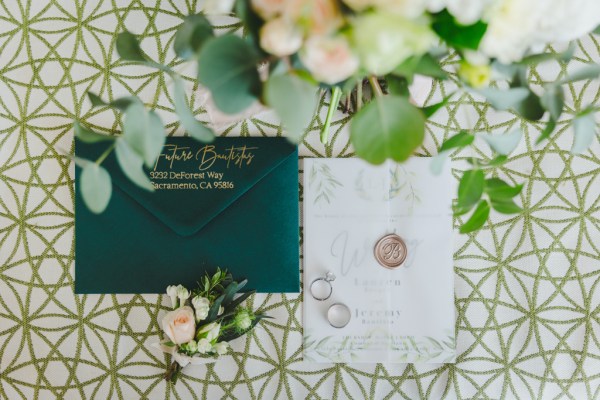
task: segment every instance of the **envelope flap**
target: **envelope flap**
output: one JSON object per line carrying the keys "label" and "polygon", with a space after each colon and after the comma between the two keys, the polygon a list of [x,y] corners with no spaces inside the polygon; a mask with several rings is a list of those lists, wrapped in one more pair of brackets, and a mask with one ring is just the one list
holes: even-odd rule
{"label": "envelope flap", "polygon": [[[297,161],[297,148],[283,138],[216,138],[215,142],[207,145],[186,137],[170,137],[154,168],[147,172],[155,188],[153,193],[140,188],[134,184],[122,173],[113,154],[103,164],[109,171],[116,187],[134,200],[151,214],[181,236],[188,236],[196,233],[236,201],[243,201],[243,195],[291,156]],[[95,146],[77,144],[76,152],[78,156],[94,159]],[[288,182],[296,186],[298,182]]]}

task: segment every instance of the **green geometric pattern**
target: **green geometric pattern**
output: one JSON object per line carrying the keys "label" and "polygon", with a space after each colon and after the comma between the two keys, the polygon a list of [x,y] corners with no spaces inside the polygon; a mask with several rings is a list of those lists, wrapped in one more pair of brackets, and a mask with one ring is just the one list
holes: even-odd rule
{"label": "green geometric pattern", "polygon": [[[590,151],[574,158],[568,151],[573,137],[565,122],[589,103],[599,103],[598,82],[583,82],[566,90],[569,108],[557,136],[540,146],[534,145],[541,126],[519,120],[513,114],[494,112],[478,99],[464,98],[448,105],[428,125],[429,133],[422,154],[430,154],[440,141],[464,128],[489,131],[522,127],[527,137],[510,161],[498,172],[501,177],[526,184],[520,199],[525,211],[519,216],[492,215],[492,222],[476,234],[456,237],[455,270],[458,360],[455,365],[328,365],[302,362],[302,296],[273,294],[254,297],[253,302],[274,317],[248,337],[235,343],[233,354],[213,365],[188,367],[176,387],[167,386],[162,377],[168,359],[148,346],[159,338],[158,317],[167,310],[167,299],[162,296],[123,295],[77,296],[73,294],[74,266],[73,165],[68,155],[73,151],[72,118],[77,118],[100,130],[111,133],[119,129],[111,110],[92,109],[84,94],[89,89],[109,100],[133,92],[159,111],[172,135],[178,131],[170,97],[170,81],[150,69],[119,64],[114,48],[115,34],[126,28],[144,37],[142,45],[151,56],[164,63],[173,62],[172,43],[174,30],[184,15],[200,9],[196,1],[38,0],[0,0],[0,399],[218,399],[362,398],[377,399],[600,399],[600,147],[596,142]],[[334,122],[329,146],[320,145],[317,134],[325,113],[325,106],[310,127],[312,134],[301,147],[301,156],[349,157],[352,153],[343,117]],[[281,131],[268,112],[223,130],[223,134],[280,135]],[[600,59],[598,37],[589,37],[580,44],[572,68]],[[451,83],[443,86],[425,84],[414,96],[432,103],[453,89]],[[537,84],[554,80],[565,71],[553,64],[531,75]],[[201,93],[190,85],[191,100],[200,114]],[[457,171],[465,166],[460,159],[473,154],[455,154]],[[484,146],[474,152],[481,157],[490,156]]]}

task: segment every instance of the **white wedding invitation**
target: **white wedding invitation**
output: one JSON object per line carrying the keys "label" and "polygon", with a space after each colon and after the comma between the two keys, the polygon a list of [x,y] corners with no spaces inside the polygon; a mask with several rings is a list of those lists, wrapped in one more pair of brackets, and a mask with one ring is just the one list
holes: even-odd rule
{"label": "white wedding invitation", "polygon": [[[373,166],[359,159],[304,159],[304,360],[315,362],[453,363],[455,358],[455,318],[454,299],[452,203],[455,187],[448,163],[440,176],[430,173],[430,158],[413,158],[402,165],[389,161],[380,166]],[[335,276],[330,297],[322,302],[311,295],[311,284],[315,279],[324,278],[328,271]],[[328,311],[336,302],[350,309],[350,321],[342,328],[333,327],[327,317]],[[383,265],[386,257],[403,253],[406,257],[401,265],[391,269]],[[388,243],[382,247],[380,240],[388,235],[397,235],[406,247]],[[326,282],[320,281],[316,284],[322,292]]]}

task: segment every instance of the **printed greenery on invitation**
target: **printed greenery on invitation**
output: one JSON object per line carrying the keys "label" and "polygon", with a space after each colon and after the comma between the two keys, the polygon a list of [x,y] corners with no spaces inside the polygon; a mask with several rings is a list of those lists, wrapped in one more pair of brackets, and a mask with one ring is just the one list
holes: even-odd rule
{"label": "printed greenery on invitation", "polygon": [[246,285],[247,281],[235,282],[230,274],[219,269],[213,276],[207,275],[201,279],[197,288],[190,290],[181,285],[167,287],[167,294],[171,299],[173,310],[165,315],[160,323],[164,333],[164,339],[158,344],[162,351],[172,356],[172,363],[165,376],[168,381],[176,383],[182,369],[189,364],[195,365],[216,361],[220,356],[229,353],[229,342],[248,333],[264,318],[269,318],[265,314],[251,310],[241,305],[254,291],[246,292],[242,294],[238,293]]}

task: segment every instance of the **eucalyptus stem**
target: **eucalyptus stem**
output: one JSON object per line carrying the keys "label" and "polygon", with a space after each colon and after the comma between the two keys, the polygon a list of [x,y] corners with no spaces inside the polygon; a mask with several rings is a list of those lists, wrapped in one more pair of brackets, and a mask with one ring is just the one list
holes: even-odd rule
{"label": "eucalyptus stem", "polygon": [[108,156],[114,149],[116,145],[116,141],[114,141],[102,154],[95,162],[98,165],[100,165]]}
{"label": "eucalyptus stem", "polygon": [[320,139],[321,143],[326,144],[328,143],[328,139],[330,128],[331,122],[336,109],[337,109],[342,95],[342,90],[337,86],[332,89],[332,93],[328,110],[325,123],[320,135]]}
{"label": "eucalyptus stem", "polygon": [[363,81],[362,78],[357,86],[356,99],[356,112],[360,111],[361,107],[362,109],[363,95]]}
{"label": "eucalyptus stem", "polygon": [[378,81],[378,78],[375,76],[370,76],[368,79],[371,86],[376,96],[380,97],[384,95],[383,91]]}

